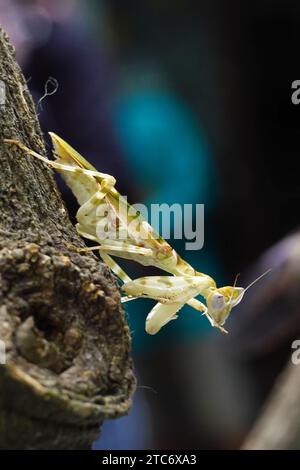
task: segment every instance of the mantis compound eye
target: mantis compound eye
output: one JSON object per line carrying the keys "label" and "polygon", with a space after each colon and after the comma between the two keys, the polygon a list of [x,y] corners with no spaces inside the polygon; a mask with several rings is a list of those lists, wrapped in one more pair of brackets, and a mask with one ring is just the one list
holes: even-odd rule
{"label": "mantis compound eye", "polygon": [[244,296],[245,290],[244,288],[236,287],[235,286],[231,301],[231,306],[233,307],[239,304]]}
{"label": "mantis compound eye", "polygon": [[225,299],[223,295],[219,293],[215,293],[212,295],[211,302],[211,309],[214,311],[219,311],[224,309],[225,305]]}

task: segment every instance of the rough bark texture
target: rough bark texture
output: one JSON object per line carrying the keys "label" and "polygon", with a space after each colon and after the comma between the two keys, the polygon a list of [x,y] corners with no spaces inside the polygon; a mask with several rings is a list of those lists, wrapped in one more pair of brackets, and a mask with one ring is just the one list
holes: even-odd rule
{"label": "rough bark texture", "polygon": [[253,450],[291,450],[300,449],[300,408],[299,404],[300,400],[300,366],[290,364],[282,374],[279,379],[266,406],[243,446],[244,449]]}
{"label": "rough bark texture", "polygon": [[[118,288],[107,267],[91,254],[81,255],[69,250],[68,244],[83,245],[70,221],[53,179],[52,172],[42,163],[28,156],[15,147],[3,143],[3,138],[15,138],[42,154],[46,154],[34,107],[24,79],[15,61],[13,49],[4,33],[0,29],[0,81],[2,88],[2,100],[0,120],[0,338],[6,345],[6,364],[0,366],[0,448],[29,448],[58,449],[89,448],[99,432],[99,427],[104,419],[126,414],[130,407],[134,383],[130,356],[130,336],[121,306]],[[3,87],[5,87],[5,103],[3,104]]]}

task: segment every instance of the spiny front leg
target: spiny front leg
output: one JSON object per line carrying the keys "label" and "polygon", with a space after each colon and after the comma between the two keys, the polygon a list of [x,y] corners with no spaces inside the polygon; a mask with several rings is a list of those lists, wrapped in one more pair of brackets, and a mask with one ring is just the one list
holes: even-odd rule
{"label": "spiny front leg", "polygon": [[[175,303],[162,303],[158,302],[150,312],[146,319],[146,324],[145,328],[147,333],[151,335],[158,333],[161,328],[171,321],[178,318],[177,314],[180,309],[184,306],[184,303],[179,302]],[[224,328],[213,321],[207,312],[207,308],[202,304],[205,310],[201,315],[206,315],[212,327],[219,329],[223,333],[228,333]],[[130,298],[127,300],[131,300]]]}
{"label": "spiny front leg", "polygon": [[140,297],[149,298],[160,301],[154,309],[155,333],[165,324],[163,319],[168,318],[167,322],[174,317],[175,313],[186,303],[190,304],[204,315],[206,316],[212,326],[221,330],[222,332],[227,333],[225,329],[216,322],[209,314],[207,307],[195,298],[199,293],[203,294],[203,289],[206,284],[204,278],[197,276],[151,276],[149,277],[139,278],[130,282],[125,283],[122,287],[123,292],[129,296],[122,299],[123,302]]}
{"label": "spiny front leg", "polygon": [[[186,303],[192,298],[202,293],[203,285],[203,278],[196,276],[149,276],[136,279],[135,280],[125,284],[122,288],[127,295],[135,297],[146,297],[158,300],[162,303],[170,303],[179,302]],[[202,311],[206,309],[204,305]]]}
{"label": "spiny front leg", "polygon": [[163,304],[158,302],[153,308],[148,315],[146,319],[145,329],[148,334],[153,335],[159,332],[161,328],[171,321],[177,319],[177,312],[182,308],[184,304],[180,302],[173,303],[169,304]]}

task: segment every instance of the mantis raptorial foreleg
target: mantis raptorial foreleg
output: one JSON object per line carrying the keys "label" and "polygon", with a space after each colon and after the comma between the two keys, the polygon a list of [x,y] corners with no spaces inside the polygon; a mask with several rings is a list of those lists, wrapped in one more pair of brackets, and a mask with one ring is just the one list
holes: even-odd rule
{"label": "mantis raptorial foreleg", "polygon": [[207,307],[200,301],[197,299],[194,298],[189,300],[186,303],[191,307],[200,312],[204,315],[206,314]]}
{"label": "mantis raptorial foreleg", "polygon": [[146,319],[146,323],[145,328],[147,333],[153,335],[157,333],[164,326],[171,321],[178,318],[176,314],[183,306],[184,304],[179,302],[170,304],[163,304],[159,302],[152,308]]}
{"label": "mantis raptorial foreleg", "polygon": [[[146,322],[146,331],[150,334],[154,334],[158,332],[160,328],[173,319],[177,318],[176,314],[190,298],[198,294],[203,286],[203,280],[196,276],[191,277],[159,276],[150,276],[148,277],[140,278],[130,282],[125,283],[122,288],[123,292],[129,296],[122,300],[123,302],[131,300],[131,297],[134,298],[142,297],[154,299],[159,301],[153,308],[147,317]],[[199,302],[202,311],[207,315],[207,308]],[[199,311],[199,306],[197,303],[197,308]]]}
{"label": "mantis raptorial foreleg", "polygon": [[190,299],[198,295],[203,290],[203,280],[196,276],[148,276],[136,279],[125,284],[122,287],[123,292],[129,296],[140,297],[144,297],[156,300],[162,303],[173,303],[180,302],[185,303]]}
{"label": "mantis raptorial foreleg", "polygon": [[[110,255],[118,255],[120,251],[130,253],[134,253],[146,256],[151,256],[151,250],[133,246],[129,246],[128,244],[121,246],[103,244],[91,247],[79,248],[75,247],[77,252],[87,252],[92,251],[99,250],[101,257],[117,276],[124,282],[128,282],[128,280],[131,280],[115,261],[107,255],[104,260],[104,252],[110,252]],[[211,324],[214,326],[213,321],[207,313],[207,308],[202,302],[194,298],[192,298],[186,302],[187,304],[207,317]],[[122,298],[122,302],[124,303],[137,298],[137,296],[127,296]],[[83,236],[86,237],[85,233],[81,231],[78,232]],[[93,240],[97,241],[96,236]],[[122,272],[122,276],[118,275]],[[89,237],[90,239],[93,237]]]}
{"label": "mantis raptorial foreleg", "polygon": [[[78,248],[77,251],[80,252],[86,252],[98,250],[103,259],[102,253],[110,251],[110,255],[118,255],[118,252],[126,253],[132,253],[139,254],[145,256],[151,256],[151,250],[133,246],[124,243],[119,246],[115,245],[109,245],[105,244],[92,247]],[[212,326],[217,326],[208,314],[207,311],[207,307],[200,301],[194,298],[191,298],[186,302],[187,304],[207,317],[210,322]],[[123,282],[127,282],[131,279],[127,275],[127,280],[124,281],[124,274],[122,279],[117,272],[120,273],[120,266],[116,263],[110,258],[112,263],[117,267],[114,269],[110,266],[113,271]],[[139,296],[127,296],[122,298],[122,302],[126,302],[134,299]],[[162,295],[161,300],[162,302],[164,299],[164,295]],[[220,329],[225,332],[223,328]],[[148,278],[151,279],[151,277]]]}
{"label": "mantis raptorial foreleg", "polygon": [[[205,279],[198,276],[148,276],[150,277],[139,278],[125,284],[122,287],[123,292],[128,295],[122,301],[128,301],[132,298],[144,297],[158,300],[161,306],[155,306],[149,315],[151,314],[150,318],[154,321],[156,325],[155,330],[159,323],[157,318],[167,318],[166,322],[172,319],[177,311],[179,311],[186,302],[197,310],[202,312],[208,319],[212,326],[219,328],[222,332],[226,333],[228,332],[209,315],[207,307],[198,300],[193,298],[197,295],[202,293],[205,288]],[[168,308],[162,308],[168,304]]]}

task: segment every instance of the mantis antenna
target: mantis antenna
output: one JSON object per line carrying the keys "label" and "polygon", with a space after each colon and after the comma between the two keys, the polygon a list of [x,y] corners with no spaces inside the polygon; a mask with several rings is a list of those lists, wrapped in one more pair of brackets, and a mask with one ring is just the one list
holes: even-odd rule
{"label": "mantis antenna", "polygon": [[256,283],[265,276],[271,271],[271,268],[270,268],[253,281],[245,288],[244,292],[245,292]]}
{"label": "mantis antenna", "polygon": [[233,297],[234,289],[236,286],[237,281],[240,275],[240,273],[237,273],[237,274],[234,281],[233,286],[233,288],[231,296],[229,301],[231,304]]}

